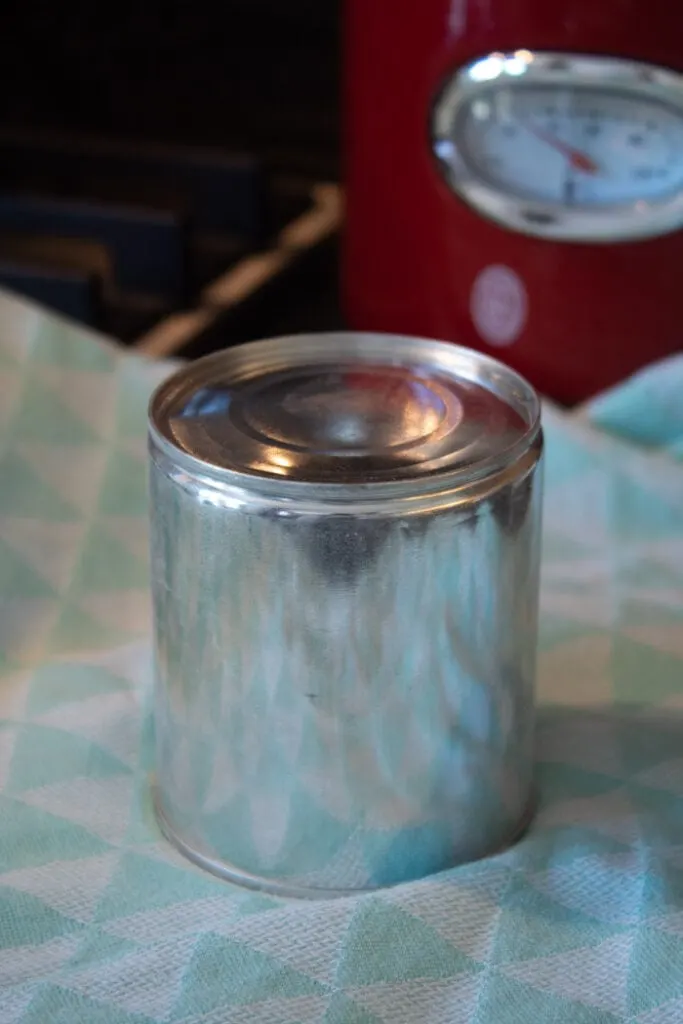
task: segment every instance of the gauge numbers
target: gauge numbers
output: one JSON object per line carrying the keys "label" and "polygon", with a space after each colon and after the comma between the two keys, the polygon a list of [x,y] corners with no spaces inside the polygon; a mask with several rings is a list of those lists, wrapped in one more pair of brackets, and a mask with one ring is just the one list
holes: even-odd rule
{"label": "gauge numbers", "polygon": [[524,196],[557,203],[578,204],[623,204],[668,194],[683,188],[683,118],[660,104],[604,92],[531,88],[495,92],[490,99],[475,99],[464,111],[460,127],[464,157],[493,183]]}

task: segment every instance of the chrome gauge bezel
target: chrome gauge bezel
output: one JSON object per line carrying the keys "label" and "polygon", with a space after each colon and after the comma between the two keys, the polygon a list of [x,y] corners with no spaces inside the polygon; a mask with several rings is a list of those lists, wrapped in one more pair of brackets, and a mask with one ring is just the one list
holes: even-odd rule
{"label": "chrome gauge bezel", "polygon": [[522,197],[484,180],[480,172],[470,164],[453,135],[453,127],[467,106],[476,98],[486,98],[503,86],[517,88],[536,86],[581,89],[599,88],[617,91],[622,95],[663,104],[683,119],[683,75],[648,64],[621,58],[521,50],[513,53],[493,53],[462,67],[450,78],[437,97],[432,114],[432,148],[442,172],[454,192],[478,212],[508,229],[531,236],[561,241],[603,243],[651,238],[683,228],[683,188],[657,200],[642,199],[628,204],[565,207],[557,204]]}

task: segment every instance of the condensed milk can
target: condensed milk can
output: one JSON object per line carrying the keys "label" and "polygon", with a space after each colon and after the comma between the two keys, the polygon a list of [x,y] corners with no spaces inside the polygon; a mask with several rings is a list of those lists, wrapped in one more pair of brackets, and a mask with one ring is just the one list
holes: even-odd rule
{"label": "condensed milk can", "polygon": [[252,343],[203,358],[177,371],[155,392],[150,407],[152,581],[155,625],[156,809],[164,833],[193,861],[228,879],[287,895],[336,895],[415,879],[494,852],[514,839],[527,821],[532,800],[534,697],[540,532],[542,434],[537,396],[521,377],[492,359],[450,344],[388,335],[341,333],[289,337]]}

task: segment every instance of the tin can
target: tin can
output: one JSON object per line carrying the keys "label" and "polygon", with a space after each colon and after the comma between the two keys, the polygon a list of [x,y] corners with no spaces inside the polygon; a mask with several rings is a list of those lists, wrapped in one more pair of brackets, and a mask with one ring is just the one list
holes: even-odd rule
{"label": "tin can", "polygon": [[152,585],[155,622],[156,808],[163,831],[191,860],[233,881],[289,895],[332,895],[403,882],[490,854],[514,839],[528,818],[532,792],[534,700],[539,558],[541,428],[537,396],[524,380],[498,362],[449,344],[405,337],[343,333],[292,337],[252,343],[206,357],[178,371],[157,390],[150,407]]}

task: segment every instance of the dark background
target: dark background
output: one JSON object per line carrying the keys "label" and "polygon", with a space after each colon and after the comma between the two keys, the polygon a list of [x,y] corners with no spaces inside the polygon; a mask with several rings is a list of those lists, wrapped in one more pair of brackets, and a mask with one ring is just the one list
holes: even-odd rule
{"label": "dark background", "polygon": [[165,3],[124,0],[116,4],[24,2],[5,3],[0,25],[0,126],[79,132],[113,138],[213,146],[256,153],[277,169],[300,171],[320,179],[338,177],[338,131],[341,0],[227,0],[214,6],[204,2]]}

